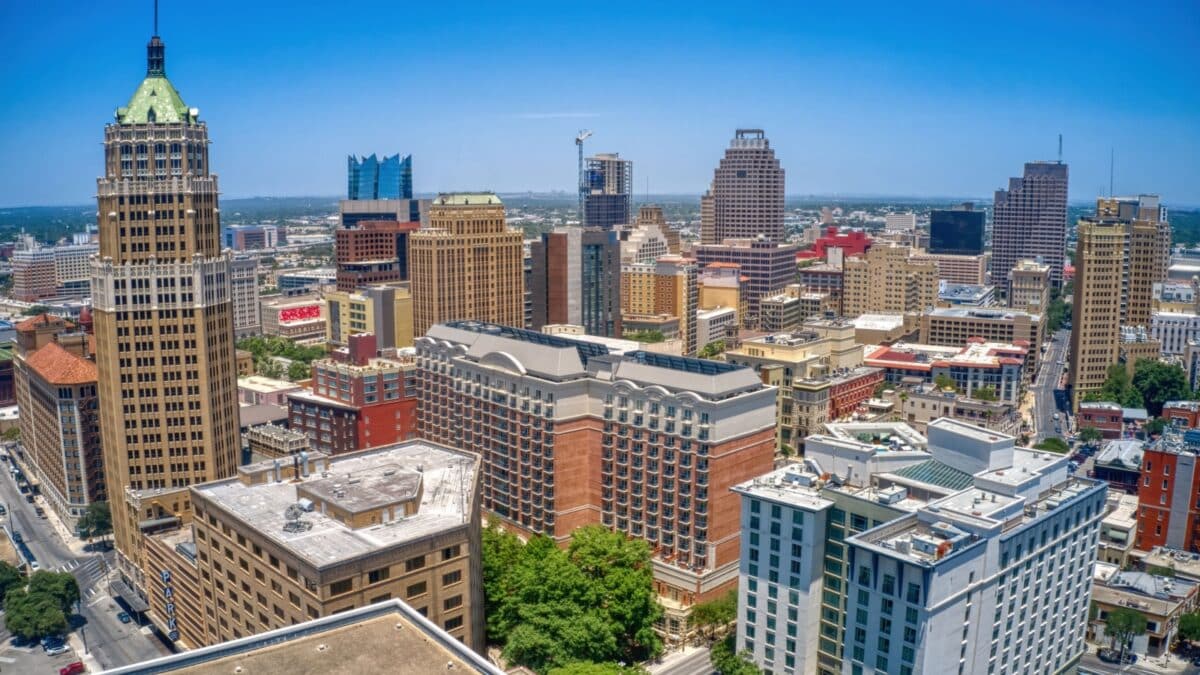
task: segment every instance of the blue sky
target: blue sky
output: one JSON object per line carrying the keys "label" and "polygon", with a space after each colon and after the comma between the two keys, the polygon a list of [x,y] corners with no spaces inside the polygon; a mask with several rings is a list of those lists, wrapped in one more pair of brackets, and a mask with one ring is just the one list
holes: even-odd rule
{"label": "blue sky", "polygon": [[[339,194],[344,190],[346,153],[413,153],[417,191],[572,189],[575,178],[575,131],[593,129],[587,152],[618,152],[635,161],[636,192],[703,192],[735,127],[763,127],[786,168],[788,194],[989,195],[1031,159],[1054,159],[1058,132],[1064,133],[1073,200],[1088,200],[1108,187],[1110,147],[1116,150],[1116,192],[1158,191],[1169,204],[1200,204],[1200,4],[1190,0],[1130,3],[975,2],[707,3],[457,3],[177,0],[162,0],[160,32],[167,45],[167,74],[210,127],[212,162],[226,196]],[[86,203],[102,168],[102,127],[140,82],[151,24],[150,0],[0,2],[0,205]]]}

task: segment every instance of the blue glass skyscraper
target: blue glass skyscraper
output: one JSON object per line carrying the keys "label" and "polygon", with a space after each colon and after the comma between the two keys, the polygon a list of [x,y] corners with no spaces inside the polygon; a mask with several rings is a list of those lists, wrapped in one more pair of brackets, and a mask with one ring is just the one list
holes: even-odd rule
{"label": "blue glass skyscraper", "polygon": [[373,154],[360,159],[353,155],[348,156],[348,199],[353,200],[384,199],[412,199],[412,163],[411,154],[402,157],[398,154],[380,160]]}

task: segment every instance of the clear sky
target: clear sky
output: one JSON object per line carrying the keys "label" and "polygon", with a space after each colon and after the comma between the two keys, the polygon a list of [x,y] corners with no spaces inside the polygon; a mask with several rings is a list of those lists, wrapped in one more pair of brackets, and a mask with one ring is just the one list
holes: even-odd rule
{"label": "clear sky", "polygon": [[[1090,199],[1108,186],[1110,148],[1116,148],[1116,192],[1159,192],[1169,204],[1200,204],[1200,2],[1123,2],[785,2],[763,3],[485,2],[476,4],[361,0],[162,0],[160,32],[167,46],[167,72],[189,106],[197,107],[210,127],[212,162],[226,196],[341,194],[345,188],[345,156],[350,153],[412,153],[416,191],[573,189],[576,167],[574,135],[581,127],[594,130],[587,152],[617,152],[633,160],[636,192],[700,194],[736,127],[763,127],[786,168],[788,194],[988,196],[1028,160],[1055,158],[1058,132],[1064,134],[1073,201]],[[102,127],[143,78],[152,0],[0,0],[0,206],[87,203],[102,167]]]}

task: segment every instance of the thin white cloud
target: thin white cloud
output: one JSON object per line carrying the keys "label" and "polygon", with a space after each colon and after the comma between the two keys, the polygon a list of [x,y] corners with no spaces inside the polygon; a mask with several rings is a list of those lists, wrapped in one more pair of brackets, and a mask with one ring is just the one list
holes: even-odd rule
{"label": "thin white cloud", "polygon": [[593,118],[601,116],[601,113],[593,112],[532,112],[528,113],[518,113],[512,116],[518,119],[538,120],[549,119]]}

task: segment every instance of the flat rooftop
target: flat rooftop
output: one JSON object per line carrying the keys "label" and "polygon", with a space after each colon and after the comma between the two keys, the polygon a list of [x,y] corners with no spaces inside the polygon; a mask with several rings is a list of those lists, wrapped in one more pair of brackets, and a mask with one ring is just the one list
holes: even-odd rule
{"label": "flat rooftop", "polygon": [[237,383],[239,388],[243,388],[260,393],[272,393],[289,391],[300,388],[299,385],[289,381],[254,375],[255,376],[242,377],[238,378]]}
{"label": "flat rooftop", "polygon": [[[269,482],[249,485],[236,478],[194,486],[193,491],[318,569],[343,562],[366,554],[415,541],[445,529],[461,526],[472,516],[478,457],[425,441],[408,441],[395,445],[327,458],[324,472],[313,472],[299,481]],[[420,502],[416,513],[392,522],[355,529],[318,511],[305,513],[300,520],[310,525],[307,530],[285,531],[285,511],[301,499],[301,490],[313,493],[339,507],[354,512],[415,495],[420,485]],[[273,465],[273,459],[243,467],[242,472],[267,469]]]}
{"label": "flat rooftop", "polygon": [[228,675],[233,672],[260,675],[358,675],[362,673],[396,673],[404,675],[424,675],[437,672],[503,675],[502,671],[399,600],[391,600],[248,637],[105,671],[112,675],[149,675],[153,673],[187,673],[191,675]]}

